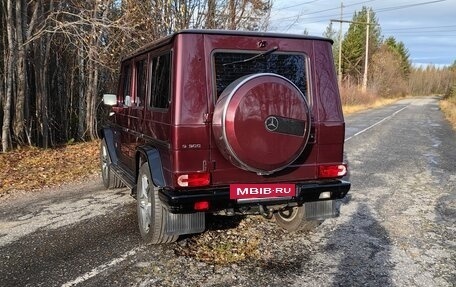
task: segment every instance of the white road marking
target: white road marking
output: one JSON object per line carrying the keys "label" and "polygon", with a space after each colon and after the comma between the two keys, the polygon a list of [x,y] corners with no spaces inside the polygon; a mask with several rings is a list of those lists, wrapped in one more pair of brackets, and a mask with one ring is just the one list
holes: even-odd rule
{"label": "white road marking", "polygon": [[386,117],[372,125],[356,133],[352,136],[348,137],[345,141],[346,142],[351,139],[369,130],[387,120],[393,117],[400,112],[407,108],[409,106],[407,106],[403,108]]}
{"label": "white road marking", "polygon": [[94,277],[108,269],[124,261],[129,257],[134,255],[144,247],[137,247],[123,254],[121,257],[114,259],[108,263],[103,264],[80,276],[73,280],[66,283],[61,286],[63,287],[70,287],[86,281],[91,278]]}

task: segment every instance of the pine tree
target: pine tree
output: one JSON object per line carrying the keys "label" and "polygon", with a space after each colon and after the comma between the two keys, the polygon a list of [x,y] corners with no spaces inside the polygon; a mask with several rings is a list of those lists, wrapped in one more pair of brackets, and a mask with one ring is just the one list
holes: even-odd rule
{"label": "pine tree", "polygon": [[411,65],[409,57],[409,52],[407,48],[405,48],[405,46],[403,42],[397,42],[395,38],[393,37],[388,37],[384,42],[392,52],[394,52],[399,58],[401,65],[402,74],[404,78],[408,77],[410,73]]}
{"label": "pine tree", "polygon": [[378,48],[381,42],[381,30],[374,12],[371,8],[363,7],[360,12],[355,12],[353,16],[352,21],[357,23],[351,23],[348,30],[345,35],[342,45],[342,67],[344,76],[354,80],[356,83],[360,84],[362,80],[362,76],[365,56],[366,31],[367,13],[370,12],[370,16],[369,49],[369,59],[371,59],[372,55]]}
{"label": "pine tree", "polygon": [[321,35],[324,35],[322,36],[333,40],[332,50],[334,58],[334,63],[336,67],[338,66],[338,62],[339,44],[339,32],[335,30],[334,29],[333,24],[331,21],[330,23],[326,28],[325,32]]}

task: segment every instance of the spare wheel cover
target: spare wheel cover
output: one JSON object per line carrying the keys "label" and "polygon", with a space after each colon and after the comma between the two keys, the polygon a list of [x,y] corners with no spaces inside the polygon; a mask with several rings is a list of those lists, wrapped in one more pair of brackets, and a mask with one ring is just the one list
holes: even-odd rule
{"label": "spare wheel cover", "polygon": [[308,141],[310,130],[310,114],[307,100],[298,87],[285,77],[270,73],[260,73],[245,76],[238,79],[229,85],[222,93],[215,107],[213,121],[213,130],[217,145],[222,153],[231,163],[240,168],[262,174],[270,174],[284,168],[297,159],[304,149]]}

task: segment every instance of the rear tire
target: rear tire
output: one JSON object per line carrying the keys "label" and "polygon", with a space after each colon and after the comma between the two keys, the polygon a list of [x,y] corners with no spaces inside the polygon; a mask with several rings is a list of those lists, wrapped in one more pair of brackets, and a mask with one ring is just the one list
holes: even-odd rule
{"label": "rear tire", "polygon": [[111,168],[111,163],[112,163],[105,139],[104,138],[101,142],[100,151],[100,158],[101,172],[103,183],[103,184],[107,189],[111,189],[123,187],[123,183],[122,182],[117,176],[112,173]]}
{"label": "rear tire", "polygon": [[320,220],[305,220],[305,210],[304,206],[299,206],[290,208],[274,213],[274,215],[277,225],[289,232],[302,231],[310,231],[314,229],[320,225],[324,221]]}
{"label": "rear tire", "polygon": [[169,243],[176,241],[179,237],[176,235],[168,235],[165,231],[168,212],[162,205],[158,196],[158,188],[153,184],[148,163],[146,162],[140,167],[139,171],[136,192],[137,190],[137,207],[138,221],[140,233],[144,241],[154,244]]}

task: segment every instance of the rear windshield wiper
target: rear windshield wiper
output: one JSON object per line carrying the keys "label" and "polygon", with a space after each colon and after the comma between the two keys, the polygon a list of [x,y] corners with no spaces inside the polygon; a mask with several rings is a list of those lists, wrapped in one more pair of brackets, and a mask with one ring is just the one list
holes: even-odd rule
{"label": "rear windshield wiper", "polygon": [[272,53],[278,50],[278,46],[276,46],[268,50],[254,56],[243,60],[234,61],[229,63],[224,63],[223,66],[231,65],[239,63],[245,63],[256,59],[260,57],[263,57]]}

